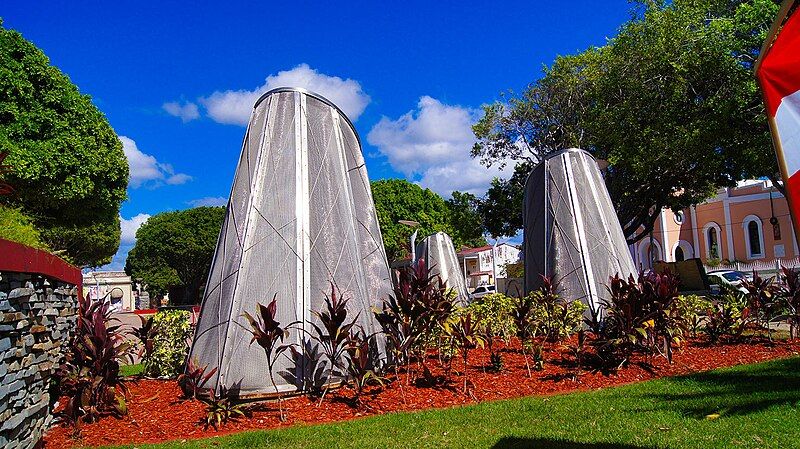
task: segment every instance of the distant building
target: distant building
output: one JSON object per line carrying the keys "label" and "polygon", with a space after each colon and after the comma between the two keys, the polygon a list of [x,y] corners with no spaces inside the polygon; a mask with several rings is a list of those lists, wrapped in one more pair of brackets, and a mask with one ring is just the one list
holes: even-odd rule
{"label": "distant building", "polygon": [[[799,253],[786,199],[768,180],[746,180],[738,183],[737,187],[720,189],[714,197],[702,203],[675,213],[667,209],[663,210],[656,222],[652,235],[652,259],[670,262],[698,257],[707,264],[740,262],[750,264],[758,262],[773,263],[777,258],[786,261],[796,259]],[[637,269],[648,269],[651,265],[651,250],[650,237],[646,237],[630,247]]]}
{"label": "distant building", "polygon": [[496,282],[492,274],[496,272],[497,278],[506,278],[505,265],[520,262],[521,252],[519,248],[510,244],[504,243],[498,245],[494,250],[496,260],[493,256],[493,246],[489,245],[476,248],[466,248],[457,253],[459,263],[465,277],[468,290],[473,289],[481,285],[494,285]]}
{"label": "distant building", "polygon": [[[83,274],[83,287],[84,295],[89,295],[90,298],[94,299],[106,297],[112,301],[112,309],[116,311],[132,311],[136,309],[136,299],[134,293],[132,278],[123,271],[91,271]],[[112,296],[118,296],[111,293],[116,289],[119,293],[121,290],[121,298],[112,300]]]}

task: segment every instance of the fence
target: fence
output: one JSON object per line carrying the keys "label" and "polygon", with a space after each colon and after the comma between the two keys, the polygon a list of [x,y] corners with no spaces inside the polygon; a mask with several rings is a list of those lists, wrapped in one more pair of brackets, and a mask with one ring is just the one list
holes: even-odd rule
{"label": "fence", "polygon": [[782,267],[795,269],[800,267],[800,257],[789,259],[776,259],[768,261],[758,260],[747,262],[736,261],[726,264],[722,263],[715,266],[704,265],[706,272],[717,270],[732,270],[741,271],[747,273],[756,272],[760,275],[769,275],[779,273]]}

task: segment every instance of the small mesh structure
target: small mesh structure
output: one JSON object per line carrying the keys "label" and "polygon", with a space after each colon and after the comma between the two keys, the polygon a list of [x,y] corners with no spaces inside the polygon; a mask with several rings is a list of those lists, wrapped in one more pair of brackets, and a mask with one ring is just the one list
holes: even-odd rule
{"label": "small mesh structure", "polygon": [[431,275],[438,275],[442,281],[446,284],[447,288],[452,289],[456,292],[457,296],[455,303],[461,305],[465,305],[468,301],[469,296],[467,290],[464,275],[459,265],[455,248],[449,235],[443,232],[439,232],[423,239],[416,247],[415,253],[417,261],[424,259],[426,264],[431,270]]}
{"label": "small mesh structure", "polygon": [[[333,285],[348,301],[348,321],[356,316],[358,325],[368,336],[381,330],[370,311],[391,293],[391,278],[359,139],[353,125],[337,107],[321,96],[300,89],[282,88],[265,93],[255,104],[244,140],[223,224],[217,244],[189,357],[200,366],[219,369],[207,384],[213,389],[238,389],[242,397],[259,397],[281,392],[303,390],[303,380],[311,377],[307,361],[278,357],[273,372],[276,386],[271,382],[264,350],[251,340],[250,326],[243,314],[257,315],[257,303],[268,304],[274,297],[277,301],[277,320],[284,326],[297,321],[284,343],[295,343],[299,351],[314,345],[309,341],[310,322],[318,320],[313,312],[322,310]],[[372,355],[376,358],[386,357],[381,342]]]}
{"label": "small mesh structure", "polygon": [[620,224],[596,161],[588,152],[578,149],[567,149],[549,155],[532,170],[526,181],[523,212],[525,287],[526,294],[540,287],[542,274],[557,282],[560,296],[568,300],[581,300],[588,306],[587,317],[597,319],[602,316],[602,301],[608,298],[607,284],[610,277],[617,273],[625,277],[635,272],[635,267]]}

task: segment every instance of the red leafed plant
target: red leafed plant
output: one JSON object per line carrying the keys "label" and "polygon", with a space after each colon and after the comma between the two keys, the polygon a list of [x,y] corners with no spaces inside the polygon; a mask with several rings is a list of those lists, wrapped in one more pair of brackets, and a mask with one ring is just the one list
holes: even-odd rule
{"label": "red leafed plant", "polygon": [[217,371],[216,367],[206,373],[207,366],[200,367],[195,360],[190,359],[187,363],[186,371],[177,377],[177,382],[182,392],[182,399],[189,400],[195,399],[200,400],[208,400],[214,393],[204,386]]}
{"label": "red leafed plant", "polygon": [[270,379],[278,396],[279,412],[281,421],[285,420],[279,389],[274,379],[273,367],[280,354],[287,350],[289,346],[281,344],[287,336],[288,332],[287,328],[282,327],[280,322],[276,321],[277,307],[277,293],[268,305],[257,304],[258,314],[254,317],[245,311],[244,315],[251,327],[250,331],[252,334],[251,344],[255,342],[264,349],[267,361]]}
{"label": "red leafed plant", "polygon": [[120,372],[120,361],[130,355],[131,342],[126,342],[118,324],[111,324],[116,320],[110,317],[109,302],[80,297],[75,333],[70,343],[65,363],[60,366],[56,375],[56,391],[58,396],[68,398],[62,416],[75,426],[76,435],[80,433],[80,422],[93,422],[104,416],[110,415],[118,417],[127,414],[126,399],[127,390]]}

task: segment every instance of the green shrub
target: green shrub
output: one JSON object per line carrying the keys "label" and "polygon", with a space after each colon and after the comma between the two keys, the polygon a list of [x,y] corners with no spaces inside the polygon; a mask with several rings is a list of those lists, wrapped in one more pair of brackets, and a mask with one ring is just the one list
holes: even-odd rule
{"label": "green shrub", "polygon": [[559,341],[567,338],[579,330],[583,322],[583,316],[586,306],[580,301],[574,300],[570,301],[560,298],[558,284],[547,277],[543,276],[540,288],[528,294],[531,307],[529,320],[536,329],[535,334],[542,335],[549,341]]}
{"label": "green shrub", "polygon": [[145,375],[153,377],[173,377],[182,372],[187,355],[188,349],[187,340],[190,335],[189,311],[181,310],[170,310],[157,312],[153,318],[153,329],[155,330],[153,338],[153,347],[149,357],[144,360]]}
{"label": "green shrub", "polygon": [[685,321],[687,329],[691,331],[694,337],[700,329],[706,314],[711,307],[711,301],[703,297],[696,295],[680,295],[672,305],[670,311],[671,315],[682,318]]}
{"label": "green shrub", "polygon": [[483,329],[488,328],[493,336],[502,338],[507,341],[514,335],[516,331],[513,319],[511,313],[515,306],[515,299],[500,293],[491,293],[475,300],[466,307],[458,310],[457,314],[469,313],[473,318],[477,320],[477,326]]}
{"label": "green shrub", "polygon": [[49,247],[42,241],[39,230],[34,227],[30,218],[26,215],[17,209],[0,206],[0,238],[12,241],[36,248],[49,251]]}
{"label": "green shrub", "polygon": [[718,342],[722,336],[731,336],[736,337],[740,336],[748,321],[749,312],[747,306],[747,301],[744,295],[740,292],[736,290],[728,290],[725,294],[714,296],[709,303],[704,322],[703,329],[704,333],[708,336],[712,343]]}

